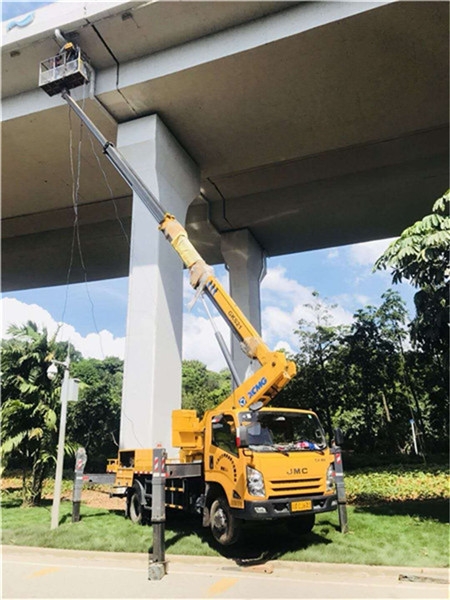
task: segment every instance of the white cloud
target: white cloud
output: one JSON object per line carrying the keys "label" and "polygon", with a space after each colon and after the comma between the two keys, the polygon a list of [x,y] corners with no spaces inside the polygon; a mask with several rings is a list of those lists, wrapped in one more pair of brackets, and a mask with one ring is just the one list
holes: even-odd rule
{"label": "white cloud", "polygon": [[280,340],[273,349],[274,350],[282,350],[292,355],[296,353],[295,352],[292,348],[289,342],[288,342],[284,340]]}
{"label": "white cloud", "polygon": [[330,302],[339,306],[353,310],[355,310],[361,306],[365,306],[371,302],[371,300],[369,296],[363,294],[353,293],[343,293],[330,298]]}
{"label": "white cloud", "polygon": [[395,238],[391,238],[380,240],[356,244],[347,247],[348,258],[352,264],[360,266],[373,266],[376,260],[381,256],[388,246]]}
{"label": "white cloud", "polygon": [[[313,307],[317,301],[313,295],[313,289],[300,285],[297,281],[286,276],[286,269],[280,266],[269,269],[261,287],[262,313],[262,332],[264,340],[272,348],[296,348],[298,343],[297,335],[293,332],[298,328],[298,320],[314,321],[315,317]],[[328,308],[333,325],[348,324],[352,323],[352,314],[340,304],[333,306],[328,300],[320,299]],[[312,306],[304,306],[308,304]]]}
{"label": "white cloud", "polygon": [[2,338],[8,337],[7,330],[11,324],[21,325],[29,320],[35,322],[41,329],[46,326],[49,336],[54,335],[58,330],[57,341],[69,341],[86,358],[95,358],[102,359],[108,356],[116,356],[123,359],[125,346],[125,338],[116,338],[108,330],[103,330],[98,333],[90,333],[86,336],[82,336],[71,324],[59,323],[43,308],[35,304],[27,304],[14,298],[4,297],[1,302],[2,308]]}
{"label": "white cloud", "polygon": [[7,331],[10,325],[21,325],[29,320],[35,322],[39,328],[46,327],[50,336],[54,334],[58,327],[57,323],[46,310],[36,304],[26,304],[10,297],[4,297],[1,302],[2,308],[2,338],[8,337]]}
{"label": "white cloud", "polygon": [[[208,318],[201,316],[196,316],[190,313],[185,313],[183,319],[183,358],[187,360],[199,360],[205,364],[209,370],[219,371],[226,367],[226,363],[221,352],[215,336],[213,328]],[[230,337],[229,329],[225,322],[220,316],[213,317],[215,325],[222,335],[228,346]]]}
{"label": "white cloud", "polygon": [[370,300],[370,299],[368,296],[360,294],[355,294],[354,297],[355,299],[360,305],[365,306],[369,304]]}
{"label": "white cloud", "polygon": [[266,299],[274,296],[280,300],[288,301],[297,303],[301,303],[310,301],[313,289],[300,285],[297,281],[286,276],[286,268],[279,265],[268,269],[266,275],[261,284],[261,296],[265,295]]}
{"label": "white cloud", "polygon": [[[83,357],[102,359],[108,356],[116,356],[123,359],[125,348],[125,337],[117,338],[107,330],[103,330],[98,333],[93,333],[83,336],[71,325],[66,323],[58,323],[49,312],[36,304],[27,304],[14,298],[4,297],[1,302],[2,310],[2,325],[1,338],[8,338],[7,330],[11,324],[22,325],[29,320],[35,322],[41,330],[45,326],[50,337],[58,331],[57,341],[70,341],[74,348],[82,353]],[[185,313],[183,328],[183,359],[197,359],[205,363],[210,370],[219,371],[227,366],[219,347],[211,324],[208,318],[201,316],[195,316],[190,313]],[[212,317],[228,346],[230,337],[229,328],[220,316]]]}
{"label": "white cloud", "polygon": [[[267,274],[261,285],[263,338],[269,347],[275,349],[282,348],[294,353],[298,343],[297,337],[294,333],[301,318],[311,322],[314,318],[314,310],[304,305],[316,303],[312,289],[301,285],[294,279],[288,277],[285,268],[278,266],[269,269]],[[183,321],[183,358],[200,360],[211,370],[218,371],[226,366],[212,327],[199,302],[191,313],[185,311]],[[86,357],[103,358],[107,356],[124,357],[125,337],[117,338],[107,330],[82,336],[71,324],[64,323],[59,327],[58,340],[68,340]],[[22,324],[28,320],[34,321],[41,327],[46,326],[51,336],[58,330],[58,323],[46,310],[35,304],[28,304],[7,297],[2,299],[3,323],[2,336],[5,337],[7,328],[11,323]],[[352,314],[345,307],[350,305],[350,300],[337,297],[338,305],[334,308],[329,301],[322,300],[328,307],[334,324],[349,324],[352,320]],[[214,321],[228,345],[230,340],[230,332],[228,324],[212,309]],[[194,294],[185,277],[184,288],[184,300],[191,300]],[[228,275],[225,271],[220,278],[222,284],[228,289]],[[365,299],[359,298],[361,302]]]}
{"label": "white cloud", "polygon": [[333,248],[328,252],[327,257],[328,260],[336,260],[338,257],[339,259],[339,252],[337,248]]}

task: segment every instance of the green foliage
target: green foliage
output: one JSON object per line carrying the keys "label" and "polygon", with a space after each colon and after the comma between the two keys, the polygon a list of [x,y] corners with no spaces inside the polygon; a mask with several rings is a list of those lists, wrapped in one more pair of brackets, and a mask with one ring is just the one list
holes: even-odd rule
{"label": "green foliage", "polygon": [[121,400],[123,371],[123,360],[113,357],[108,357],[103,360],[93,359],[83,359],[73,365],[72,376],[78,378],[83,384],[80,389],[79,400],[76,404],[69,406],[67,426],[67,433],[70,439],[85,448],[88,458],[86,469],[92,471],[104,471],[107,458],[114,457],[117,453],[117,442],[119,438]]}
{"label": "green foliage", "polygon": [[21,327],[12,325],[7,332],[13,337],[2,341],[1,368],[2,372],[1,447],[2,468],[15,460],[22,470],[23,483],[22,488],[24,504],[39,504],[42,492],[42,482],[49,467],[55,459],[57,434],[57,423],[59,408],[59,399],[58,380],[52,381],[47,377],[47,370],[54,355],[61,351],[53,339],[49,339],[46,329],[39,331],[37,325],[29,321]]}
{"label": "green foliage", "polygon": [[345,484],[348,503],[368,503],[391,502],[413,500],[448,499],[449,493],[449,475],[447,470],[440,466],[417,467],[409,466],[391,466],[384,469],[362,469],[345,475]]}
{"label": "green foliage", "polygon": [[[8,464],[21,468],[23,472],[23,503],[37,504],[41,501],[43,479],[55,462],[60,412],[60,400],[61,372],[52,382],[46,374],[53,358],[62,361],[67,357],[68,343],[55,343],[54,339],[49,339],[45,328],[41,333],[35,323],[29,322],[21,327],[12,326],[9,331],[12,337],[2,341],[2,441],[1,450],[3,467]],[[101,361],[93,359],[81,360],[81,354],[70,347],[70,376],[81,380],[79,399],[78,403],[69,403],[66,434],[66,452],[72,456],[77,445],[83,445],[88,453],[89,469],[103,471],[108,457],[116,455],[120,418],[123,361],[113,357]]]}
{"label": "green foliage", "polygon": [[315,292],[315,304],[307,306],[314,315],[310,321],[300,320],[298,332],[299,348],[294,358],[297,364],[297,376],[275,400],[275,404],[314,409],[318,413],[331,439],[333,427],[342,427],[346,436],[345,447],[356,452],[410,454],[413,448],[410,421],[414,419],[418,435],[417,442],[421,453],[444,452],[448,447],[449,414],[448,349],[449,303],[448,294],[449,284],[448,249],[450,240],[449,191],[434,204],[432,214],[405,230],[376,263],[375,269],[392,268],[393,283],[406,279],[420,289],[415,296],[416,316],[410,324],[404,302],[396,292],[388,290],[384,293],[380,307],[368,306],[356,312],[351,328],[334,327],[331,323],[329,310]]}
{"label": "green foliage", "polygon": [[445,451],[448,445],[448,409],[446,389],[429,356],[408,347],[407,312],[403,301],[397,292],[388,289],[382,296],[380,307],[368,306],[356,312],[352,326],[332,326],[330,309],[315,292],[315,305],[307,305],[314,317],[309,321],[303,320],[298,323],[299,352],[293,357],[297,365],[297,376],[274,400],[275,405],[314,409],[326,426],[330,440],[334,427],[340,427],[345,433],[345,448],[360,453],[410,454],[413,449],[410,419],[414,419],[418,429],[419,451]]}
{"label": "green foliage", "polygon": [[416,317],[411,324],[411,338],[418,348],[433,355],[437,361],[441,361],[441,367],[447,370],[448,360],[449,291],[448,287],[450,272],[448,261],[448,250],[450,246],[450,218],[449,214],[450,190],[435,202],[431,213],[404,231],[398,239],[393,242],[375,264],[374,269],[382,269],[391,268],[393,284],[407,279],[418,291],[415,297]]}
{"label": "green foliage", "polygon": [[313,292],[314,302],[305,305],[313,315],[311,320],[302,319],[298,323],[299,328],[295,331],[299,339],[299,352],[290,359],[295,360],[297,367],[297,375],[281,393],[274,399],[273,405],[307,409],[316,411],[325,427],[330,438],[332,437],[333,419],[333,413],[342,395],[342,388],[345,384],[336,366],[340,362],[341,346],[341,339],[348,331],[348,327],[332,325],[332,318],[330,308],[320,297],[319,292]]}
{"label": "green foliage", "polygon": [[197,410],[199,416],[202,416],[206,410],[213,408],[230,395],[231,391],[231,377],[229,371],[225,369],[218,373],[209,371],[205,365],[197,360],[185,360],[182,364],[182,408]]}
{"label": "green foliage", "polygon": [[391,243],[382,256],[376,261],[374,269],[385,269],[391,266],[393,282],[397,283],[405,279],[411,282],[415,287],[434,286],[440,286],[449,277],[447,252],[450,244],[450,218],[448,212],[450,201],[450,189],[443,196],[436,201],[432,209],[432,213],[405,230],[398,239]]}

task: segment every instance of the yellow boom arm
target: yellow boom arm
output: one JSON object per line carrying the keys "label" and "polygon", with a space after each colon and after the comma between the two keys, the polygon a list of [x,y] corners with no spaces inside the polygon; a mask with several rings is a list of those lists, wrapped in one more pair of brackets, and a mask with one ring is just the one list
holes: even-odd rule
{"label": "yellow boom arm", "polygon": [[242,349],[250,359],[256,359],[262,367],[236,389],[217,409],[223,410],[248,407],[260,401],[264,406],[277,394],[296,373],[295,363],[288,361],[282,352],[271,351],[230,296],[223,288],[215,276],[213,270],[201,257],[190,241],[184,228],[171,214],[166,214],[159,227],[179,255],[190,272],[190,282],[193,288],[206,294],[221,314],[241,343]]}

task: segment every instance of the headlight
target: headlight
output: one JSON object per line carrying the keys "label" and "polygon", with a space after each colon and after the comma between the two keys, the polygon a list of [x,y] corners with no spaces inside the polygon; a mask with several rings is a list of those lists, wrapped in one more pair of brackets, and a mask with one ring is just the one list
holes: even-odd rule
{"label": "headlight", "polygon": [[249,494],[253,496],[264,497],[265,495],[265,490],[264,481],[262,473],[255,469],[247,465],[246,471],[247,475],[247,487]]}
{"label": "headlight", "polygon": [[333,465],[329,465],[326,476],[326,491],[331,491],[333,488],[335,484],[335,473]]}

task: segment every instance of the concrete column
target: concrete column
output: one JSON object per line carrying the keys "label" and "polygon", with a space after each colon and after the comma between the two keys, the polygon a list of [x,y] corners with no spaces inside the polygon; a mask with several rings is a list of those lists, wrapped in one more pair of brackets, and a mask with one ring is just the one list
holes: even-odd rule
{"label": "concrete column", "polygon": [[[248,229],[221,234],[221,252],[229,271],[230,283],[230,293],[232,297],[257,331],[261,332],[260,284],[266,273],[266,267],[264,253]],[[243,382],[250,361],[240,348],[239,343],[233,334],[232,339],[231,350],[234,364],[241,379]]]}
{"label": "concrete column", "polygon": [[[176,456],[171,446],[171,411],[181,407],[182,315],[182,261],[158,229],[158,224],[135,193],[133,201],[126,342],[120,437],[120,448],[150,448],[160,444],[168,450],[170,458]],[[199,173],[197,167],[177,142],[157,115],[153,115],[120,125],[118,129],[118,148],[168,212],[173,213],[183,225],[188,207],[199,191]]]}

